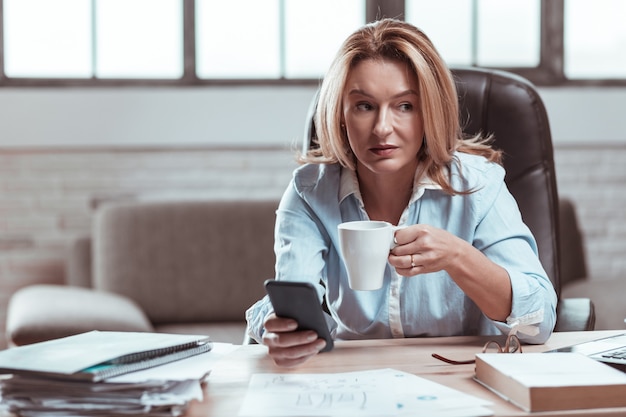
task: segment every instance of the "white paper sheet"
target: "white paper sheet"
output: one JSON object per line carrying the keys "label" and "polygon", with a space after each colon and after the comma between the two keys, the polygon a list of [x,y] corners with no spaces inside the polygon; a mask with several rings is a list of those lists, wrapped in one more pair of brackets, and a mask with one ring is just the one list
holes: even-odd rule
{"label": "white paper sheet", "polygon": [[322,374],[256,374],[252,376],[247,393],[239,413],[239,417],[261,417],[338,416],[342,415],[361,416],[427,415],[434,417],[455,417],[488,416],[494,413],[486,407],[491,403],[481,399],[444,386],[414,375],[391,369],[376,370],[344,373]]}

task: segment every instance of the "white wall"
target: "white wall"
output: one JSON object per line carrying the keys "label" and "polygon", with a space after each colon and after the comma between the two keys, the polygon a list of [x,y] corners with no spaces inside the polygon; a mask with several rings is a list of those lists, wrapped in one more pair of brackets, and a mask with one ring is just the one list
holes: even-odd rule
{"label": "white wall", "polygon": [[567,88],[540,88],[539,90],[547,109],[550,120],[553,139],[556,144],[572,143],[577,144],[592,144],[596,143],[611,144],[626,144],[626,129],[624,129],[624,112],[626,105],[626,87],[614,88],[569,87]]}
{"label": "white wall", "polygon": [[[207,145],[229,146],[246,145],[289,145],[302,136],[304,119],[315,87],[282,87],[117,88],[0,88],[0,147],[39,146],[166,146]],[[555,143],[626,143],[626,130],[622,121],[626,96],[626,88],[541,88],[540,92],[548,110]]]}
{"label": "white wall", "polygon": [[304,119],[315,90],[311,87],[213,87],[183,88],[74,88],[65,89],[47,88],[0,89],[0,147],[31,146],[108,146],[145,145],[170,146],[207,145],[230,146],[234,145],[287,144],[302,136]]}

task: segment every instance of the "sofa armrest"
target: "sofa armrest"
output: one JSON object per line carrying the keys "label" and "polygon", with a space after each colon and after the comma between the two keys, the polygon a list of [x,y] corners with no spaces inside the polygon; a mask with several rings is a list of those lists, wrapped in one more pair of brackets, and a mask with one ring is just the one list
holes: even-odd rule
{"label": "sofa armrest", "polygon": [[9,346],[18,346],[67,336],[93,330],[126,331],[154,331],[153,327],[140,307],[128,298],[113,293],[78,287],[42,284],[25,287],[17,291],[10,299],[7,311],[6,333]]}
{"label": "sofa armrest", "polygon": [[594,330],[595,324],[595,310],[593,302],[588,298],[563,298],[559,300],[557,308],[557,322],[554,330],[558,332],[573,331],[581,331]]}

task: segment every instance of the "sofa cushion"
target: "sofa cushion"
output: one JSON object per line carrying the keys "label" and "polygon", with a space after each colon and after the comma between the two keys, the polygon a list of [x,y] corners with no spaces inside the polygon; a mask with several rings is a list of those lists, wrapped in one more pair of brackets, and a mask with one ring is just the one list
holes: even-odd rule
{"label": "sofa cushion", "polygon": [[[96,329],[100,330],[129,331],[155,331],[148,319],[133,301],[122,296],[106,292],[77,287],[41,284],[26,287],[19,290],[12,296],[8,307],[7,326],[7,339],[11,345],[23,345],[76,334]],[[101,314],[106,311],[106,315]]]}

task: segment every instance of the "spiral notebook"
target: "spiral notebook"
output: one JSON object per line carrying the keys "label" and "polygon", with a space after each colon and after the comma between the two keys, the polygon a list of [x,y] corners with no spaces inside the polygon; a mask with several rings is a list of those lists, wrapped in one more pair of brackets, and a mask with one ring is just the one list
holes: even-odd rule
{"label": "spiral notebook", "polygon": [[120,375],[157,366],[209,351],[213,346],[208,336],[137,332],[92,331],[72,336],[8,349],[0,352],[0,374],[15,374],[96,382]]}

